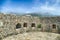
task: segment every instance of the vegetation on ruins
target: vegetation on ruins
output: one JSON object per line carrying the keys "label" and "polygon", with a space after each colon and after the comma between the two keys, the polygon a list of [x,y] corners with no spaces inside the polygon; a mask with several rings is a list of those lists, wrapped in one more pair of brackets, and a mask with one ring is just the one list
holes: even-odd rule
{"label": "vegetation on ruins", "polygon": [[41,24],[40,23],[37,27],[37,28],[41,28]]}

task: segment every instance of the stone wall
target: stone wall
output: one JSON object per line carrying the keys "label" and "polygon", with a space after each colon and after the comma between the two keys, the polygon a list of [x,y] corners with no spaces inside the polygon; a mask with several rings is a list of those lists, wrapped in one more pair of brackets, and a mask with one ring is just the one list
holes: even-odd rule
{"label": "stone wall", "polygon": [[[5,37],[11,35],[25,32],[36,31],[42,31],[53,32],[57,32],[58,28],[57,30],[57,26],[60,26],[60,23],[58,18],[60,17],[55,17],[57,18],[54,17],[50,18],[52,17],[46,18],[42,18],[40,19],[39,17],[27,16],[28,15],[24,16],[18,16],[11,14],[0,14],[0,36],[3,37],[1,36]],[[40,24],[41,24],[41,28],[36,27]],[[54,24],[54,25],[53,26],[53,24]]]}
{"label": "stone wall", "polygon": [[[0,14],[0,32],[1,36],[5,37],[6,36],[16,34],[28,31],[32,31],[37,29],[37,25],[40,23],[40,19],[38,17],[26,16],[19,16],[8,14]],[[21,25],[21,27],[17,28],[18,27],[15,25],[20,24],[18,26]],[[36,27],[31,27],[32,23],[35,23],[33,25]],[[25,22],[25,26],[24,28],[24,24]]]}

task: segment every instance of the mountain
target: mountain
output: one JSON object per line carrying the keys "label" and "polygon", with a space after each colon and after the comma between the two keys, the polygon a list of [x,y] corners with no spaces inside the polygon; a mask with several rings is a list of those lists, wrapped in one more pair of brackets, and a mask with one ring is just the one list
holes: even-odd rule
{"label": "mountain", "polygon": [[33,16],[44,17],[49,17],[56,16],[49,13],[29,13],[27,14],[22,14],[25,15],[29,15]]}
{"label": "mountain", "polygon": [[58,15],[54,15],[52,14],[47,12],[45,13],[35,12],[37,13],[15,13],[12,12],[8,13],[5,14],[14,14],[18,16],[30,15],[33,16],[44,17],[49,17],[56,16]]}

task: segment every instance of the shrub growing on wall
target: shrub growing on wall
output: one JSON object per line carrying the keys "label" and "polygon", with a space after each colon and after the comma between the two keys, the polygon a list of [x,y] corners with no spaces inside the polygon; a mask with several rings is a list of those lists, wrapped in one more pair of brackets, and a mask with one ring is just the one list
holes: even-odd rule
{"label": "shrub growing on wall", "polygon": [[40,23],[37,27],[37,28],[41,28],[41,24]]}

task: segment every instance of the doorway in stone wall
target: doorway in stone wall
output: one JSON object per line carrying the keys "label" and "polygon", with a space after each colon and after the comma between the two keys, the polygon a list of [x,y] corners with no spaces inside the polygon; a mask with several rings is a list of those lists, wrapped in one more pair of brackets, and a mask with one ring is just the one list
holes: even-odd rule
{"label": "doorway in stone wall", "polygon": [[27,27],[27,23],[25,23],[24,22],[23,27]]}
{"label": "doorway in stone wall", "polygon": [[58,26],[56,24],[52,24],[52,32],[57,32],[56,27]]}
{"label": "doorway in stone wall", "polygon": [[35,27],[35,23],[33,23],[32,22],[31,27]]}
{"label": "doorway in stone wall", "polygon": [[52,27],[54,29],[56,29],[56,24],[53,24]]}
{"label": "doorway in stone wall", "polygon": [[17,23],[16,28],[16,29],[21,28],[21,24],[19,23]]}

